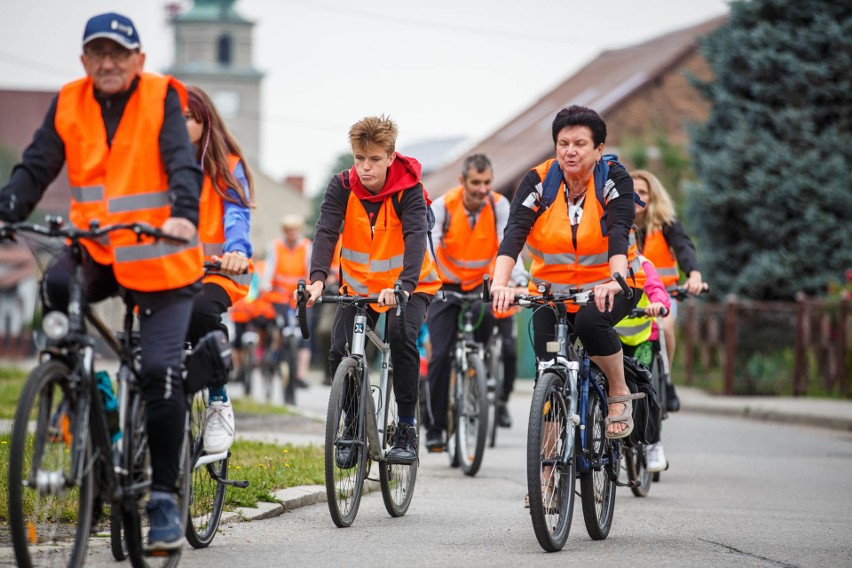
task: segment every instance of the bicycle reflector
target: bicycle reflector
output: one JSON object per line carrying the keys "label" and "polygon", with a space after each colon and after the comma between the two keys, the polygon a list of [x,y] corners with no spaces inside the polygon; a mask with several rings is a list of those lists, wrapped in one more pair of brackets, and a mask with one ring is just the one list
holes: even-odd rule
{"label": "bicycle reflector", "polygon": [[69,331],[69,318],[64,314],[57,311],[52,311],[43,316],[42,328],[46,336],[50,339],[55,340],[59,340],[65,337]]}

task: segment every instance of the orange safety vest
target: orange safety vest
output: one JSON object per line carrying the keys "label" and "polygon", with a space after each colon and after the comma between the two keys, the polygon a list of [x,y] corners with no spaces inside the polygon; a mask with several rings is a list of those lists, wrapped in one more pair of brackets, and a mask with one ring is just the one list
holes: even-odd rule
{"label": "orange safety vest", "polygon": [[674,256],[661,230],[657,229],[646,234],[643,252],[643,255],[655,265],[659,276],[664,286],[668,287],[677,284],[679,279],[678,265]]}
{"label": "orange safety vest", "polygon": [[276,265],[272,283],[272,289],[266,296],[267,301],[279,304],[289,304],[293,307],[297,306],[293,294],[297,287],[299,279],[307,282],[309,278],[307,265],[308,261],[308,248],[311,243],[309,239],[303,237],[293,248],[289,247],[282,238],[274,241]]}
{"label": "orange safety vest", "polygon": [[[551,283],[551,292],[566,292],[572,287],[578,287],[582,291],[589,290],[611,279],[608,249],[608,238],[603,236],[600,225],[604,210],[595,197],[594,176],[589,181],[583,215],[577,230],[577,248],[574,247],[568,214],[568,208],[563,191],[564,179],[553,202],[536,221],[527,238],[527,248],[532,258],[530,288],[531,293],[538,294],[537,286],[542,283]],[[633,277],[625,275],[630,287],[642,289],[646,278],[636,250],[635,236],[631,230],[627,258]],[[550,165],[556,160],[549,160],[533,169],[543,181]],[[568,305],[569,311],[577,311],[580,306]]]}
{"label": "orange safety vest", "polygon": [[253,302],[249,301],[248,297],[245,296],[233,302],[229,310],[229,316],[232,322],[237,323],[247,323],[252,319],[253,313]]}
{"label": "orange safety vest", "polygon": [[[464,292],[471,290],[482,284],[483,275],[492,273],[499,244],[497,238],[495,211],[491,205],[491,200],[487,200],[477,218],[475,226],[471,228],[463,201],[463,187],[459,186],[445,193],[444,202],[449,222],[435,251],[437,265],[441,279],[445,283],[458,284]],[[497,194],[494,198],[494,204],[504,196]]]}
{"label": "orange safety vest", "polygon": [[[120,223],[142,222],[159,228],[171,215],[168,178],[160,153],[158,141],[164,118],[164,104],[169,85],[178,92],[182,107],[186,108],[187,98],[185,86],[171,77],[142,73],[135,90],[130,96],[110,147],[106,142],[106,134],[100,106],[95,99],[92,80],[88,77],[69,83],[62,88],[57,99],[55,129],[65,145],[65,156],[72,196],[69,218],[77,228],[88,229],[90,220],[99,220],[102,226]],[[97,242],[88,241],[83,244],[97,263],[112,264],[117,281],[126,288],[139,291],[157,291],[173,289],[188,285],[202,278],[202,250],[197,239],[186,245],[174,245],[144,237],[140,240],[131,231],[118,231]]]}
{"label": "orange safety vest", "polygon": [[333,276],[336,278],[338,277],[340,269],[340,254],[342,247],[342,236],[338,238],[337,243],[334,250],[332,260],[329,271],[329,276]]}
{"label": "orange safety vest", "polygon": [[[350,192],[345,217],[340,258],[342,277],[341,294],[345,286],[352,293],[363,296],[378,294],[382,289],[392,288],[402,272],[405,249],[401,222],[397,215],[389,197],[384,199],[375,222],[372,228],[367,213],[354,192]],[[418,283],[414,291],[434,295],[441,286],[441,281],[431,255],[427,250],[423,260]],[[380,307],[374,304],[370,307],[377,311],[386,311],[388,306]]]}
{"label": "orange safety vest", "polygon": [[[199,235],[202,245],[205,261],[212,261],[212,256],[221,256],[224,252],[225,236],[224,225],[225,201],[213,187],[211,179],[205,174],[200,198],[199,211]],[[237,275],[209,274],[204,277],[203,282],[216,284],[226,291],[233,305],[239,299],[245,297],[248,293],[254,269],[253,264],[250,260],[247,273]],[[232,173],[241,159],[235,155],[228,155],[228,168]],[[227,187],[222,187],[222,191],[227,191]]]}

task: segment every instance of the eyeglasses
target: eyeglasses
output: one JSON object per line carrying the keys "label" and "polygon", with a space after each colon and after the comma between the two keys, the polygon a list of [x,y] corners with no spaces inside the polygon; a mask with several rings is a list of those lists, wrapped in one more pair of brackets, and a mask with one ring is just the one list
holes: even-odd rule
{"label": "eyeglasses", "polygon": [[132,54],[139,52],[135,50],[130,50],[122,48],[109,50],[103,49],[89,49],[85,51],[85,55],[94,63],[99,64],[104,62],[108,57],[115,63],[119,64],[127,62]]}

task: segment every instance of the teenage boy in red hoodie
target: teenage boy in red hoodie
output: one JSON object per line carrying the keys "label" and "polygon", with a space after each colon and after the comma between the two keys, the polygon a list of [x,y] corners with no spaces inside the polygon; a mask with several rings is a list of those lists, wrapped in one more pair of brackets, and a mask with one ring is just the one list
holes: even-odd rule
{"label": "teenage boy in red hoodie", "polygon": [[[427,201],[421,180],[421,165],[417,160],[394,152],[399,127],[386,116],[370,116],[351,126],[349,137],[354,159],[353,168],[332,177],[325,192],[316,229],[310,275],[308,307],[321,295],[338,238],[342,238],[340,292],[365,296],[378,293],[380,302],[371,306],[369,314],[374,324],[380,312],[387,311],[394,380],[394,391],[401,425],[409,426],[397,429],[387,459],[390,463],[411,464],[417,460],[417,438],[414,416],[418,401],[419,357],[417,337],[432,298],[441,285],[432,257],[427,251]],[[350,344],[355,310],[338,308],[332,330],[332,346],[329,357],[332,376],[343,357],[346,344]],[[399,279],[408,298],[403,322],[398,321],[395,310],[388,310],[397,304],[392,288]],[[353,467],[356,457],[350,446],[339,446],[336,459],[339,468]]]}

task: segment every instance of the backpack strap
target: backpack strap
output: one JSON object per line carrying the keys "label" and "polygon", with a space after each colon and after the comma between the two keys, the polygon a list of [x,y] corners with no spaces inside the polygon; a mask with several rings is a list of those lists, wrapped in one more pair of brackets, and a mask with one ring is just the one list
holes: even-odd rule
{"label": "backpack strap", "polygon": [[[429,249],[432,255],[433,260],[437,258],[431,234],[435,224],[435,215],[431,208],[431,201],[429,198],[425,188],[423,188],[424,199],[426,200],[427,237],[428,241]],[[391,197],[392,205],[397,216],[401,222],[400,206],[401,208],[399,194],[402,192],[395,192]]]}

